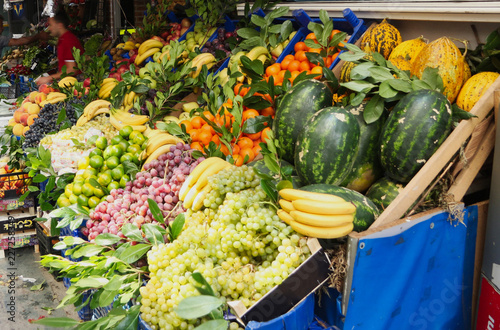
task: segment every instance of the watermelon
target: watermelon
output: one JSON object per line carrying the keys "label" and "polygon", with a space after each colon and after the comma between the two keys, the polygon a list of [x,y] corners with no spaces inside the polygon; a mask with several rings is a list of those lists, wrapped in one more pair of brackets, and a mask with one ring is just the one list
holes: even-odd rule
{"label": "watermelon", "polygon": [[335,107],[328,107],[319,111],[309,119],[298,137],[295,149],[294,162],[297,173],[302,180],[310,184],[321,183],[339,185],[350,172],[357,154],[359,142],[360,130],[357,120],[351,113],[341,108]]}
{"label": "watermelon", "polygon": [[377,180],[383,176],[383,170],[379,158],[379,139],[386,117],[386,113],[376,121],[367,125],[363,117],[363,113],[366,103],[364,102],[357,106],[347,106],[345,109],[355,116],[358,122],[360,129],[360,135],[358,152],[353,164],[353,167],[351,171],[340,185],[359,192],[363,193]]}
{"label": "watermelon", "polygon": [[369,228],[369,227],[376,219],[379,215],[379,211],[376,205],[369,199],[363,195],[353,190],[343,187],[325,184],[315,184],[298,188],[301,190],[330,194],[338,196],[347,201],[354,203],[356,207],[356,211],[354,219],[354,231],[361,232]]}
{"label": "watermelon", "polygon": [[452,112],[450,103],[443,94],[433,90],[418,90],[408,94],[399,101],[391,112],[382,130],[380,141],[380,160],[387,176],[397,181],[405,183],[409,182],[413,177],[424,165],[444,141],[451,131],[452,125]]}
{"label": "watermelon", "polygon": [[389,205],[399,194],[404,188],[404,185],[393,180],[387,177],[383,177],[374,183],[364,195],[368,198],[379,208],[380,212],[383,212]]}
{"label": "watermelon", "polygon": [[308,119],[319,110],[333,105],[333,95],[330,89],[323,83],[313,79],[302,81],[293,87],[288,93],[284,95],[276,110],[275,117],[273,123],[273,131],[275,138],[279,141],[279,152],[280,157],[293,164],[295,144],[298,136]]}

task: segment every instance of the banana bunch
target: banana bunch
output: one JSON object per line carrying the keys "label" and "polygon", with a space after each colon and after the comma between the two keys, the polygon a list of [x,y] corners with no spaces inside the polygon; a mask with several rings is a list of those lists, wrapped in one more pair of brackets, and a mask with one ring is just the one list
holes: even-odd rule
{"label": "banana bunch", "polygon": [[74,86],[74,85],[77,81],[78,80],[74,77],[70,76],[66,76],[58,82],[58,86],[61,88],[68,88]]}
{"label": "banana bunch", "polygon": [[[167,60],[170,60],[170,46],[168,45],[162,49],[162,53],[157,57],[156,62],[161,63],[164,57],[167,56]],[[180,65],[181,64],[188,60],[189,52],[186,50],[184,50],[178,57],[178,58],[182,58],[182,61],[180,61]]]}
{"label": "banana bunch", "polygon": [[138,97],[138,93],[137,95],[134,91],[129,91],[131,92],[126,93],[123,100],[123,106],[128,107],[132,107]]}
{"label": "banana bunch", "polygon": [[203,53],[196,56],[196,57],[192,59],[192,68],[195,68],[196,70],[191,72],[191,74],[190,74],[192,78],[196,78],[200,73],[202,69],[203,65],[206,65],[209,70],[212,67],[216,64],[216,60],[215,56],[210,53]]}
{"label": "banana bunch", "polygon": [[340,197],[327,194],[303,191],[294,189],[283,189],[278,192],[282,199],[279,202],[281,208],[277,213],[281,220],[288,224],[297,232],[305,236],[330,239],[342,237],[349,234],[353,229],[353,224],[356,208],[353,203],[346,201]]}
{"label": "banana bunch", "polygon": [[58,92],[51,92],[47,94],[46,100],[45,100],[40,103],[40,107],[42,108],[47,104],[54,104],[63,101],[67,98],[66,94]]}
{"label": "banana bunch", "polygon": [[[234,72],[235,69],[244,74],[241,68],[241,56],[247,56],[251,60],[257,60],[261,61],[263,65],[270,60],[271,56],[267,48],[262,46],[258,46],[247,52],[241,51],[233,55],[230,59],[228,63],[228,67]],[[241,76],[238,78],[238,82],[243,82],[245,76]],[[221,75],[221,81],[225,80],[224,74]],[[227,75],[227,70],[225,74]]]}
{"label": "banana bunch", "polygon": [[200,210],[206,197],[212,188],[208,183],[208,178],[213,175],[216,174],[222,170],[232,166],[229,162],[217,157],[210,157],[199,163],[189,175],[179,191],[179,199],[183,201],[183,205],[186,209],[190,208],[194,211]]}
{"label": "banana bunch", "polygon": [[122,106],[120,109],[116,109],[111,111],[110,122],[117,130],[119,130],[126,126],[131,126],[135,130],[143,132],[148,128],[144,124],[149,121],[149,116],[132,114],[128,112],[128,108]]}
{"label": "banana bunch", "polygon": [[93,119],[96,116],[100,114],[106,113],[110,113],[110,110],[111,104],[109,101],[103,100],[98,99],[91,102],[84,108],[84,112],[83,113],[78,120],[76,124],[77,127],[81,126]]}
{"label": "banana bunch", "polygon": [[126,41],[128,42],[122,43],[117,44],[115,48],[117,49],[121,49],[129,51],[129,50],[136,49],[135,43],[131,41]]}
{"label": "banana bunch", "polygon": [[149,39],[141,44],[138,50],[138,54],[134,62],[137,66],[143,63],[148,57],[153,56],[153,55],[161,50],[163,46],[163,43],[157,40],[153,39]]}
{"label": "banana bunch", "polygon": [[106,99],[110,97],[111,93],[111,92],[118,83],[118,82],[119,81],[114,78],[105,78],[102,83],[98,93],[98,97],[101,99]]}
{"label": "banana bunch", "polygon": [[144,165],[156,159],[161,155],[170,151],[170,147],[180,142],[184,143],[183,140],[168,133],[160,130],[152,130],[148,128],[142,133],[148,138],[146,145],[146,148],[141,155],[141,159],[146,159]]}

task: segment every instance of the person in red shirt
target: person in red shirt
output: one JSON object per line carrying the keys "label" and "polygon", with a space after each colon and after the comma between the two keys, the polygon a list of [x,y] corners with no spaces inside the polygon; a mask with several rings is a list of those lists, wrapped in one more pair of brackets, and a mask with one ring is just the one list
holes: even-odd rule
{"label": "person in red shirt", "polygon": [[73,55],[73,50],[75,47],[80,50],[81,54],[83,54],[84,50],[78,38],[73,33],[68,30],[69,19],[64,10],[59,10],[55,15],[48,20],[49,24],[48,28],[51,35],[58,38],[57,48],[58,66],[58,72],[45,77],[41,77],[36,80],[37,85],[48,84],[54,80],[59,79],[62,74],[63,67],[66,67],[66,74],[75,74],[77,70],[76,64]]}

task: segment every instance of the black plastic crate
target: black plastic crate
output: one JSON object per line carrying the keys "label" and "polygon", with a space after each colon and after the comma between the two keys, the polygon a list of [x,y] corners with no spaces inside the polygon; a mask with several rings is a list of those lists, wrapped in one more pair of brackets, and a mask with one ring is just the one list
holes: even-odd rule
{"label": "black plastic crate", "polygon": [[16,85],[7,86],[3,85],[5,86],[0,86],[0,94],[4,95],[7,99],[13,99],[17,98],[18,94],[18,89]]}
{"label": "black plastic crate", "polygon": [[59,242],[59,237],[58,235],[52,236],[48,236],[46,232],[47,230],[44,225],[43,225],[38,222],[35,223],[36,228],[36,232],[39,244],[40,253],[41,255],[52,254],[57,255],[61,255],[60,251],[54,249],[53,246],[57,243]]}
{"label": "black plastic crate", "polygon": [[12,173],[0,174],[0,200],[6,199],[10,199],[18,197],[24,194],[28,190],[28,186],[31,184],[32,178],[29,177],[27,173],[19,172],[14,172]]}

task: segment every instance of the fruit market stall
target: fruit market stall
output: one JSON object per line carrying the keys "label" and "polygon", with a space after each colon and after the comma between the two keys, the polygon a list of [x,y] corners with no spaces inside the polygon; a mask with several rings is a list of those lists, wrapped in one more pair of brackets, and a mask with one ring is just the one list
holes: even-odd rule
{"label": "fruit market stall", "polygon": [[49,317],[35,322],[39,325],[112,328],[126,326],[142,329],[279,329],[286,329],[299,320],[305,330],[314,326],[376,328],[416,327],[430,321],[419,310],[430,307],[435,324],[458,328],[472,323],[474,265],[479,224],[484,221],[486,200],[465,201],[467,190],[478,176],[488,176],[487,159],[492,150],[495,128],[493,94],[500,86],[496,49],[500,48],[498,29],[491,32],[485,43],[472,50],[444,35],[432,39],[406,38],[390,20],[367,21],[347,8],[338,19],[321,9],[316,16],[300,10],[288,17],[289,7],[246,6],[242,15],[234,17],[234,8],[210,6],[195,1],[185,15],[160,25],[151,23],[122,40],[107,43],[108,47],[85,44],[85,53],[74,53],[80,77],[68,76],[20,96],[2,139],[8,170],[14,170],[20,203],[36,194],[38,217],[37,230],[43,254],[41,265],[62,278],[68,290],[60,306],[75,305],[82,320]]}

